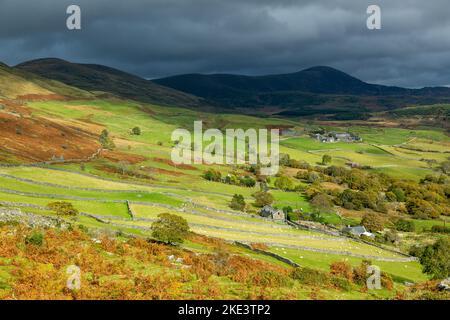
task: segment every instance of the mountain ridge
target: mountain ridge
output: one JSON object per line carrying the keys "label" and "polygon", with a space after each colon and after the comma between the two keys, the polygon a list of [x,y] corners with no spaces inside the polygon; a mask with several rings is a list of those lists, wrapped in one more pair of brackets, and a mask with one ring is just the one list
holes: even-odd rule
{"label": "mountain ridge", "polygon": [[111,67],[95,64],[83,64],[70,62],[59,58],[42,58],[18,64],[14,68],[32,73],[64,83],[68,85],[92,92],[101,92],[124,98],[131,99],[147,103],[154,103],[164,105],[184,106],[188,107],[199,106],[203,104],[202,99],[173,89],[168,87],[164,87],[135,75]]}
{"label": "mountain ridge", "polygon": [[[290,91],[294,90],[298,91],[315,93],[338,94],[393,94],[410,93],[437,89],[450,92],[450,88],[443,86],[430,87],[430,86],[417,89],[413,89],[396,86],[390,86],[365,82],[342,71],[328,66],[315,66],[291,73],[275,74],[252,76],[227,73],[217,73],[211,74],[193,73],[176,75],[152,80],[154,82],[168,86],[176,87],[179,79],[186,81],[190,78],[194,78],[205,81],[205,79],[219,81],[223,84],[230,80],[240,80],[240,86],[245,81],[251,81],[262,86],[256,91]],[[334,87],[328,88],[314,88],[313,86],[319,84],[318,81],[327,84],[334,82]],[[266,82],[277,80],[279,84],[272,84],[272,87],[268,86]],[[352,91],[355,87],[363,90],[359,92]],[[252,87],[241,87],[241,89],[247,89]],[[304,82],[307,80],[311,81],[309,84]]]}
{"label": "mountain ridge", "polygon": [[415,104],[426,104],[450,101],[450,88],[444,87],[426,87],[419,89],[411,89],[393,86],[388,86],[367,83],[342,71],[326,66],[315,66],[292,73],[255,76],[228,74],[190,74],[178,75],[152,80],[156,83],[198,96],[226,107],[246,109],[250,107],[259,108],[278,108],[280,112],[293,111],[299,111],[308,114],[314,113],[315,108],[317,113],[326,112],[341,111],[346,108],[350,111],[367,108],[371,110],[383,110],[397,108]]}

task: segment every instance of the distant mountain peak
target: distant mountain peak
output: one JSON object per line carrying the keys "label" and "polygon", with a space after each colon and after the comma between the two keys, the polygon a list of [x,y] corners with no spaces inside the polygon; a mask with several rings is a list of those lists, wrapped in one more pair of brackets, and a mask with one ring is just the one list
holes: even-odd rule
{"label": "distant mountain peak", "polygon": [[298,72],[314,71],[329,72],[336,72],[345,73],[335,68],[329,66],[325,66],[319,65],[320,66],[315,66],[304,69]]}
{"label": "distant mountain peak", "polygon": [[192,74],[175,76],[153,80],[158,84],[170,87],[174,89],[199,96],[223,106],[243,108],[267,107],[285,109],[317,108],[319,105],[331,109],[347,109],[355,106],[359,111],[365,108],[380,110],[402,106],[420,101],[426,103],[442,99],[438,97],[450,97],[450,89],[435,88],[415,90],[367,83],[342,71],[332,67],[319,65],[291,73],[256,76],[248,76],[228,74],[220,74],[204,75]]}

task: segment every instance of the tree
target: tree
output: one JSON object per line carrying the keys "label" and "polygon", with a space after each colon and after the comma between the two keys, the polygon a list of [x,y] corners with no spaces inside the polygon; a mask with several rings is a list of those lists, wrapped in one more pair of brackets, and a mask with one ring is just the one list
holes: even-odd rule
{"label": "tree", "polygon": [[239,183],[242,185],[246,187],[254,187],[256,185],[256,181],[250,176],[239,177]]}
{"label": "tree", "polygon": [[279,165],[284,166],[289,166],[290,161],[290,157],[289,154],[280,153],[279,156]]}
{"label": "tree", "polygon": [[323,154],[322,160],[322,164],[325,165],[331,162],[332,158],[330,155],[326,154],[324,156]]}
{"label": "tree", "polygon": [[112,150],[115,146],[112,140],[109,135],[109,133],[105,128],[101,133],[99,139],[99,141],[103,148],[107,149]]}
{"label": "tree", "polygon": [[189,226],[186,220],[182,217],[177,215],[166,213],[162,213],[158,215],[158,220],[152,223],[151,229],[152,231],[152,237],[158,240],[166,243],[175,245],[182,243],[189,233]]}
{"label": "tree", "polygon": [[409,214],[415,216],[416,218],[423,219],[437,218],[439,217],[439,213],[431,203],[422,199],[419,199],[415,197],[413,198],[408,198],[406,204],[406,208]]}
{"label": "tree", "polygon": [[244,197],[242,195],[234,194],[229,207],[235,210],[242,211],[244,210],[246,205]]}
{"label": "tree", "polygon": [[215,182],[221,181],[222,175],[220,171],[214,169],[210,169],[205,172],[204,172],[203,176],[206,180],[213,181],[217,181]]}
{"label": "tree", "polygon": [[72,203],[68,202],[60,201],[62,202],[53,202],[48,204],[48,208],[55,212],[57,215],[66,216],[75,216],[79,214],[78,210],[73,207]]}
{"label": "tree", "polygon": [[319,182],[323,179],[321,179],[321,175],[318,173],[314,171],[310,172],[309,171],[307,179],[309,183],[312,183]]}
{"label": "tree", "polygon": [[445,161],[441,163],[441,167],[440,167],[443,172],[447,174],[449,174],[450,172],[450,160],[446,161]]}
{"label": "tree", "polygon": [[314,208],[320,212],[330,212],[332,208],[333,204],[332,205],[331,197],[326,194],[322,193],[317,193],[311,200],[311,204]]}
{"label": "tree", "polygon": [[364,214],[361,223],[368,231],[373,232],[381,231],[384,229],[384,225],[383,220],[378,214],[371,212]]}
{"label": "tree", "polygon": [[283,175],[279,177],[278,177],[275,182],[274,184],[276,188],[277,188],[284,191],[291,190],[294,188],[294,182],[287,176]]}
{"label": "tree", "polygon": [[132,134],[135,135],[141,135],[141,130],[140,128],[136,126],[136,128],[135,126],[132,130]]}
{"label": "tree", "polygon": [[422,249],[419,253],[419,260],[423,267],[423,271],[428,274],[432,275],[434,279],[439,279],[446,278],[450,276],[450,238],[446,237],[438,240],[433,244],[428,245]]}
{"label": "tree", "polygon": [[258,192],[256,192],[253,196],[255,199],[255,206],[259,207],[263,207],[266,205],[271,205],[274,201],[274,199],[271,193],[262,191]]}

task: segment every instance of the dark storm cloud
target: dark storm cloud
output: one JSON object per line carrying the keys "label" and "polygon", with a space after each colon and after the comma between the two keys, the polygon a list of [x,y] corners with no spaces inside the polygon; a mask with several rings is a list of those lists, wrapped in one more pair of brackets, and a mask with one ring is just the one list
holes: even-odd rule
{"label": "dark storm cloud", "polygon": [[[213,73],[218,72],[257,74],[291,72],[315,65],[329,65],[343,70],[367,81],[412,87],[450,84],[450,20],[448,12],[448,0],[377,0],[305,0],[152,0],[147,1],[129,0],[33,0],[0,0],[0,60],[10,64],[41,57],[59,57],[72,61],[105,64],[150,78],[189,72]],[[65,27],[66,9],[69,4],[79,4],[82,10],[82,31],[68,31]],[[379,4],[382,10],[382,30],[369,32],[366,27],[366,9],[369,4]]]}

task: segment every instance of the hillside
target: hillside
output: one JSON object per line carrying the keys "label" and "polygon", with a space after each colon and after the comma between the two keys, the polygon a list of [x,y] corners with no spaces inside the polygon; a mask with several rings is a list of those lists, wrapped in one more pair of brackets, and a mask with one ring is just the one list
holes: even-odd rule
{"label": "hillside", "polygon": [[200,106],[204,103],[200,99],[189,94],[183,93],[170,88],[164,87],[134,75],[112,68],[100,65],[88,64],[81,64],[73,63],[59,59],[53,59],[49,58],[30,61],[20,64],[15,67],[16,70],[22,70],[64,83],[71,86],[97,93],[106,93],[110,95],[139,101],[149,103],[190,107]]}
{"label": "hillside", "polygon": [[4,64],[0,64],[0,97],[8,99],[16,99],[43,96],[52,96],[56,98],[55,96],[60,96],[76,98],[91,98],[94,96],[83,90],[69,86],[59,82],[23,71],[12,68]]}
{"label": "hillside", "polygon": [[214,74],[210,75],[194,74],[179,75],[155,80],[156,83],[208,99],[229,107],[265,107],[269,106],[284,109],[299,111],[312,107],[317,108],[316,112],[324,111],[325,105],[329,112],[337,111],[342,112],[346,107],[350,110],[355,107],[367,106],[368,110],[375,109],[398,108],[410,103],[418,103],[442,101],[448,101],[450,97],[450,88],[425,88],[418,90],[371,84],[364,82],[341,71],[328,67],[320,66],[303,70],[295,73],[260,76],[247,76],[227,74]]}

